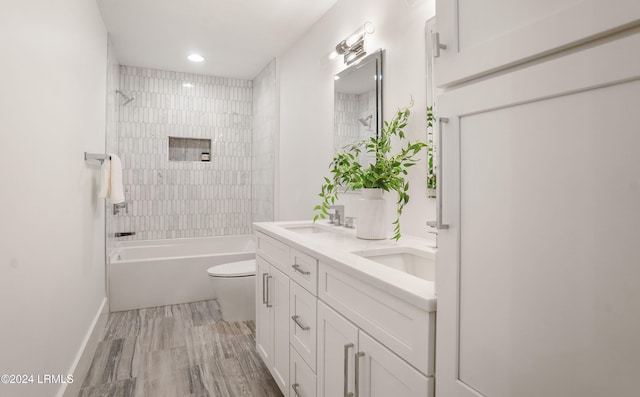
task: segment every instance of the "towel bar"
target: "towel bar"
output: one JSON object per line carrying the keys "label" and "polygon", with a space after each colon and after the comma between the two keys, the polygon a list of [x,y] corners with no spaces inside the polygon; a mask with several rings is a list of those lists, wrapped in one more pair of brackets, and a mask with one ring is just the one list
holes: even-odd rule
{"label": "towel bar", "polygon": [[85,152],[84,155],[85,161],[92,160],[97,160],[101,162],[102,162],[107,159],[110,159],[108,155],[106,154],[101,154],[91,153]]}

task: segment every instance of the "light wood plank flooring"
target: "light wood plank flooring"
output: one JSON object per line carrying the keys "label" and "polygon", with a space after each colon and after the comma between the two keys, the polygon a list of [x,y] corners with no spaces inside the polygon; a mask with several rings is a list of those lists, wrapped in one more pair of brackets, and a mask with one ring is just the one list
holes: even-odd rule
{"label": "light wood plank flooring", "polygon": [[222,322],[219,306],[215,300],[199,302],[111,313],[109,317],[104,336],[97,349],[90,368],[82,385],[79,397],[184,397],[232,397],[236,396],[281,397],[281,392],[255,350],[255,322]]}

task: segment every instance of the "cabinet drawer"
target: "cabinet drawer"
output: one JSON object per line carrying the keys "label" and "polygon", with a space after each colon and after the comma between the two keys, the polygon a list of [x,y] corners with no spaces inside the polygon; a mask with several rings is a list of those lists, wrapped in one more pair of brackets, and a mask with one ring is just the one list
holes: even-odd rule
{"label": "cabinet drawer", "polygon": [[382,290],[367,284],[328,265],[321,262],[319,266],[319,298],[340,313],[426,375],[432,375],[434,370],[435,316],[435,312],[426,312]]}
{"label": "cabinet drawer", "polygon": [[258,232],[256,233],[257,239],[257,254],[263,257],[273,265],[286,274],[288,274],[287,265],[289,258],[289,247],[285,244],[277,240],[262,233]]}
{"label": "cabinet drawer", "polygon": [[299,251],[291,247],[290,254],[290,261],[288,271],[290,278],[296,281],[296,282],[314,295],[317,295],[317,278],[318,260],[315,258]]}
{"label": "cabinet drawer", "polygon": [[290,349],[290,372],[291,390],[289,394],[290,397],[316,397],[316,376],[314,373],[296,351],[295,349]]}
{"label": "cabinet drawer", "polygon": [[317,309],[317,298],[304,289],[295,282],[290,282],[290,328],[289,332],[291,344],[314,372],[316,368],[316,361]]}

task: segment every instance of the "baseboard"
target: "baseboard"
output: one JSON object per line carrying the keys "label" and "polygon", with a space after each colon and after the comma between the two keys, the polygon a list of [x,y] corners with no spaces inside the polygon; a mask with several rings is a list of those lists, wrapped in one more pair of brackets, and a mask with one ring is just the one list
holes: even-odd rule
{"label": "baseboard", "polygon": [[107,298],[105,297],[102,302],[97,313],[69,370],[68,373],[73,375],[74,382],[69,384],[63,384],[57,393],[57,397],[76,397],[79,393],[83,381],[89,368],[99,342],[102,339],[108,316],[108,309]]}

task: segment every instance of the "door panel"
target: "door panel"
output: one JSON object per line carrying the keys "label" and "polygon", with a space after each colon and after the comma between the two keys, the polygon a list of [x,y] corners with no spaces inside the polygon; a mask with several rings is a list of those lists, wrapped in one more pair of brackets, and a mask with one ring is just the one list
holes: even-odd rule
{"label": "door panel", "polygon": [[634,247],[640,239],[640,156],[636,153],[640,143],[640,111],[640,57],[637,52],[638,33],[609,43],[457,90],[440,98],[440,114],[451,119],[443,129],[444,219],[451,227],[440,232],[438,259],[438,325],[437,351],[438,395],[457,397],[481,396],[496,397],[635,396],[638,390],[634,375],[640,371],[639,317],[630,313],[640,313],[640,265],[640,252]]}
{"label": "door panel", "polygon": [[272,284],[270,286],[272,294],[273,306],[271,309],[273,312],[273,362],[272,373],[277,384],[279,385],[285,396],[289,396],[289,362],[290,358],[289,349],[289,277],[271,265]]}
{"label": "door panel", "polygon": [[[318,301],[318,364],[317,368],[318,382],[318,396],[328,397],[344,396],[345,352],[347,359],[347,372],[348,376],[347,383],[349,392],[354,392],[354,355],[358,348],[358,329],[339,314],[322,302]],[[347,344],[353,346],[346,349]]]}
{"label": "door panel", "polygon": [[486,0],[481,2],[470,0],[438,0],[435,4],[441,43],[447,46],[435,61],[436,80],[439,87],[449,86],[546,55],[572,45],[638,24],[640,19],[640,3],[636,0],[545,0],[533,2],[525,0]]}
{"label": "door panel", "polygon": [[409,365],[389,350],[365,333],[360,330],[359,335],[359,352],[365,353],[362,357],[358,358],[360,367],[360,378],[359,383],[361,397],[387,397],[391,396],[414,397],[433,397],[433,378],[425,376]]}
{"label": "door panel", "polygon": [[265,303],[266,299],[266,278],[269,274],[270,265],[260,256],[256,256],[257,275],[256,280],[256,349],[267,367],[271,369],[272,363],[272,352],[273,347],[272,338],[273,336],[272,331],[271,312]]}

